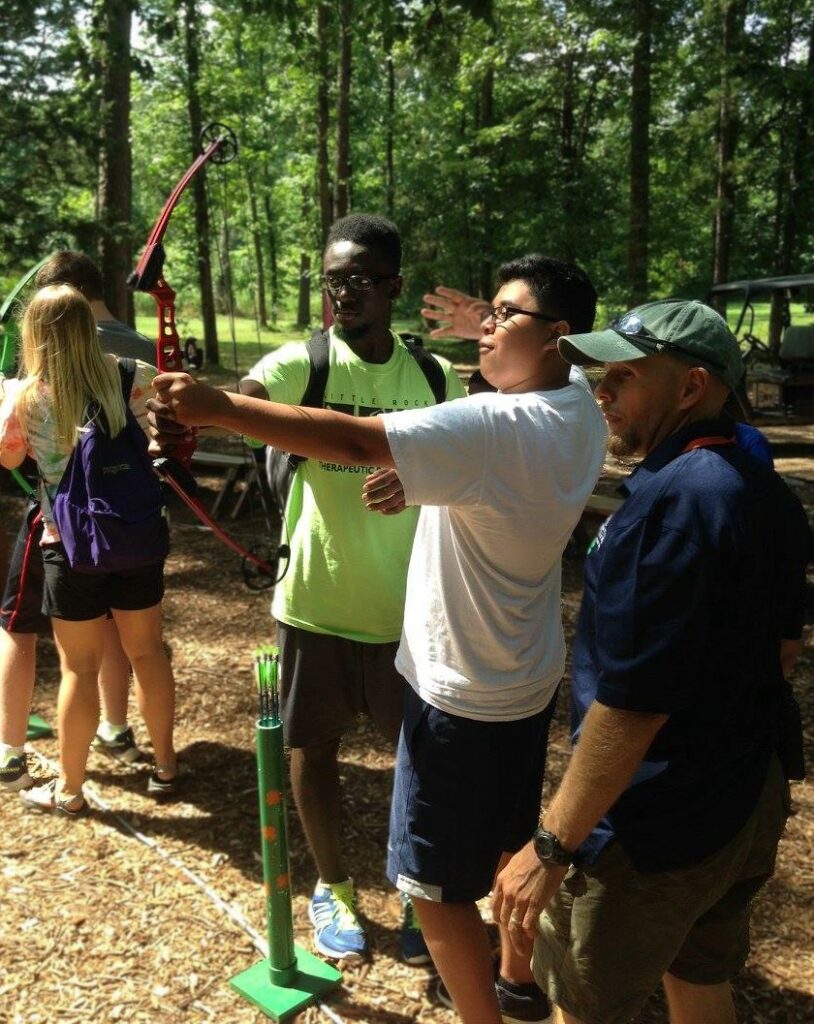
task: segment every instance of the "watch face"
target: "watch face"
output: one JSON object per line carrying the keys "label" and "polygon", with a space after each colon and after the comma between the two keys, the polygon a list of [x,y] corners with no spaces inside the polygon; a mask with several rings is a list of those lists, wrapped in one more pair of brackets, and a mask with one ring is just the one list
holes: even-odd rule
{"label": "watch face", "polygon": [[561,846],[556,836],[540,827],[534,835],[533,844],[536,853],[540,861],[560,865],[567,865],[573,861],[573,856]]}

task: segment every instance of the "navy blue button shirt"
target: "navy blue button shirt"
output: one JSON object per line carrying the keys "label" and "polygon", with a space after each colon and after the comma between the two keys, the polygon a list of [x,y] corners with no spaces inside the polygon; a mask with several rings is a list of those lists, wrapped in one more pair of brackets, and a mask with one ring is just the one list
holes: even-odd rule
{"label": "navy blue button shirt", "polygon": [[640,871],[659,871],[695,864],[722,847],[743,825],[757,802],[776,740],[779,707],[780,639],[800,637],[810,532],[801,504],[772,469],[732,444],[684,450],[694,438],[733,437],[731,420],[697,422],[671,435],[645,458],[621,489],[628,496],[618,511],[604,524],[587,559],[585,586],[575,645],[572,679],[574,741],[578,742],[581,721],[593,700],[614,708],[669,715],[630,784],[580,850],[589,863],[614,836]]}

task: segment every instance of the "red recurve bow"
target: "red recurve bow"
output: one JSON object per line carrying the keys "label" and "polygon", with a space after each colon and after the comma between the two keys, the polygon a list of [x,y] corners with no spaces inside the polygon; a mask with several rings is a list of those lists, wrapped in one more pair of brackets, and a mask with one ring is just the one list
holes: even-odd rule
{"label": "red recurve bow", "polygon": [[[225,164],[236,158],[238,147],[237,139],[231,129],[220,123],[209,123],[201,132],[201,152],[176,184],[153,227],[144,250],[135,269],[127,280],[131,289],[150,294],[155,299],[158,315],[158,332],[156,344],[156,365],[159,372],[183,371],[182,354],[175,319],[175,293],[164,277],[165,253],[163,239],[172,213],[182,194],[192,180],[208,163]],[[277,574],[276,566],[242,545],[222,529],[205,508],[194,496],[196,486],[189,468],[197,443],[193,432],[192,438],[173,449],[173,457],[155,460],[155,466],[162,478],[215,536],[253,566],[260,575],[251,586],[257,590],[273,583]],[[244,572],[247,584],[250,577]]]}

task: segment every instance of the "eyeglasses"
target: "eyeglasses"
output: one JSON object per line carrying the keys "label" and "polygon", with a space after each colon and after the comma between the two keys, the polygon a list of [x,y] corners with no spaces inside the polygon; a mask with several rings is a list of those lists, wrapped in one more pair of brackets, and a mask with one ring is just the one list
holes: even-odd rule
{"label": "eyeglasses", "polygon": [[706,355],[701,356],[696,352],[674,342],[659,338],[650,331],[642,322],[639,316],[635,314],[626,314],[611,321],[610,328],[624,337],[641,342],[651,343],[654,352],[660,352],[665,349],[670,349],[680,352],[701,364],[708,364],[722,370],[728,369],[724,364]]}
{"label": "eyeglasses", "polygon": [[384,280],[391,279],[398,275],[392,274],[373,276],[355,274],[349,275],[344,275],[336,273],[328,273],[321,276],[322,287],[331,294],[337,294],[344,286],[355,292],[371,291],[375,285]]}
{"label": "eyeglasses", "polygon": [[562,318],[535,311],[531,311],[505,303],[499,305],[491,308],[486,320],[494,320],[496,324],[502,324],[515,315],[521,314],[552,323],[557,322]]}

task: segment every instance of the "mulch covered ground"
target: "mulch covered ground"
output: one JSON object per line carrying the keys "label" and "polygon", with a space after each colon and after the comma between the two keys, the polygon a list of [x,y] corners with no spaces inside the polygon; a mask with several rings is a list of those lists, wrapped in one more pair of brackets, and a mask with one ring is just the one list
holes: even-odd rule
{"label": "mulch covered ground", "polygon": [[[193,528],[185,512],[174,512],[174,550],[167,567],[166,630],[178,684],[177,745],[192,774],[181,800],[161,805],[146,797],[144,773],[127,771],[95,754],[90,755],[88,792],[104,805],[79,822],[24,811],[15,795],[0,795],[0,906],[0,1024],[85,1024],[111,1021],[248,1023],[266,1019],[228,987],[228,979],[260,959],[250,934],[264,934],[253,746],[255,701],[250,662],[253,646],[273,639],[268,593],[252,594],[242,584],[236,559],[212,537]],[[341,988],[298,1020],[444,1024],[457,1018],[434,1001],[431,973],[398,962],[399,903],[383,876],[392,753],[363,722],[342,748],[346,850],[373,941],[371,962],[345,968]],[[777,873],[756,905],[752,958],[736,987],[741,1021],[801,1024],[814,1020],[814,789],[811,783],[794,784],[795,812],[782,845]],[[315,876],[294,811],[288,819],[297,940],[310,949],[307,901]],[[58,674],[52,642],[40,642],[35,710],[54,723]],[[810,764],[814,764],[814,628],[807,626],[808,646],[795,680],[806,717]],[[561,699],[552,737],[548,785],[556,785],[567,759],[567,687]],[[580,563],[578,557],[566,563],[564,605],[570,636],[580,596]],[[12,534],[23,504],[6,490],[0,498],[0,515]],[[639,1020],[645,1024],[667,1021],[661,998],[654,997]],[[54,739],[35,742],[36,753],[53,762],[57,756]],[[250,520],[241,517],[236,526],[250,544],[259,538]],[[810,462],[806,456],[786,471],[810,476]],[[131,715],[140,739],[147,740],[135,709]],[[814,496],[814,485],[800,484],[807,500]]]}

